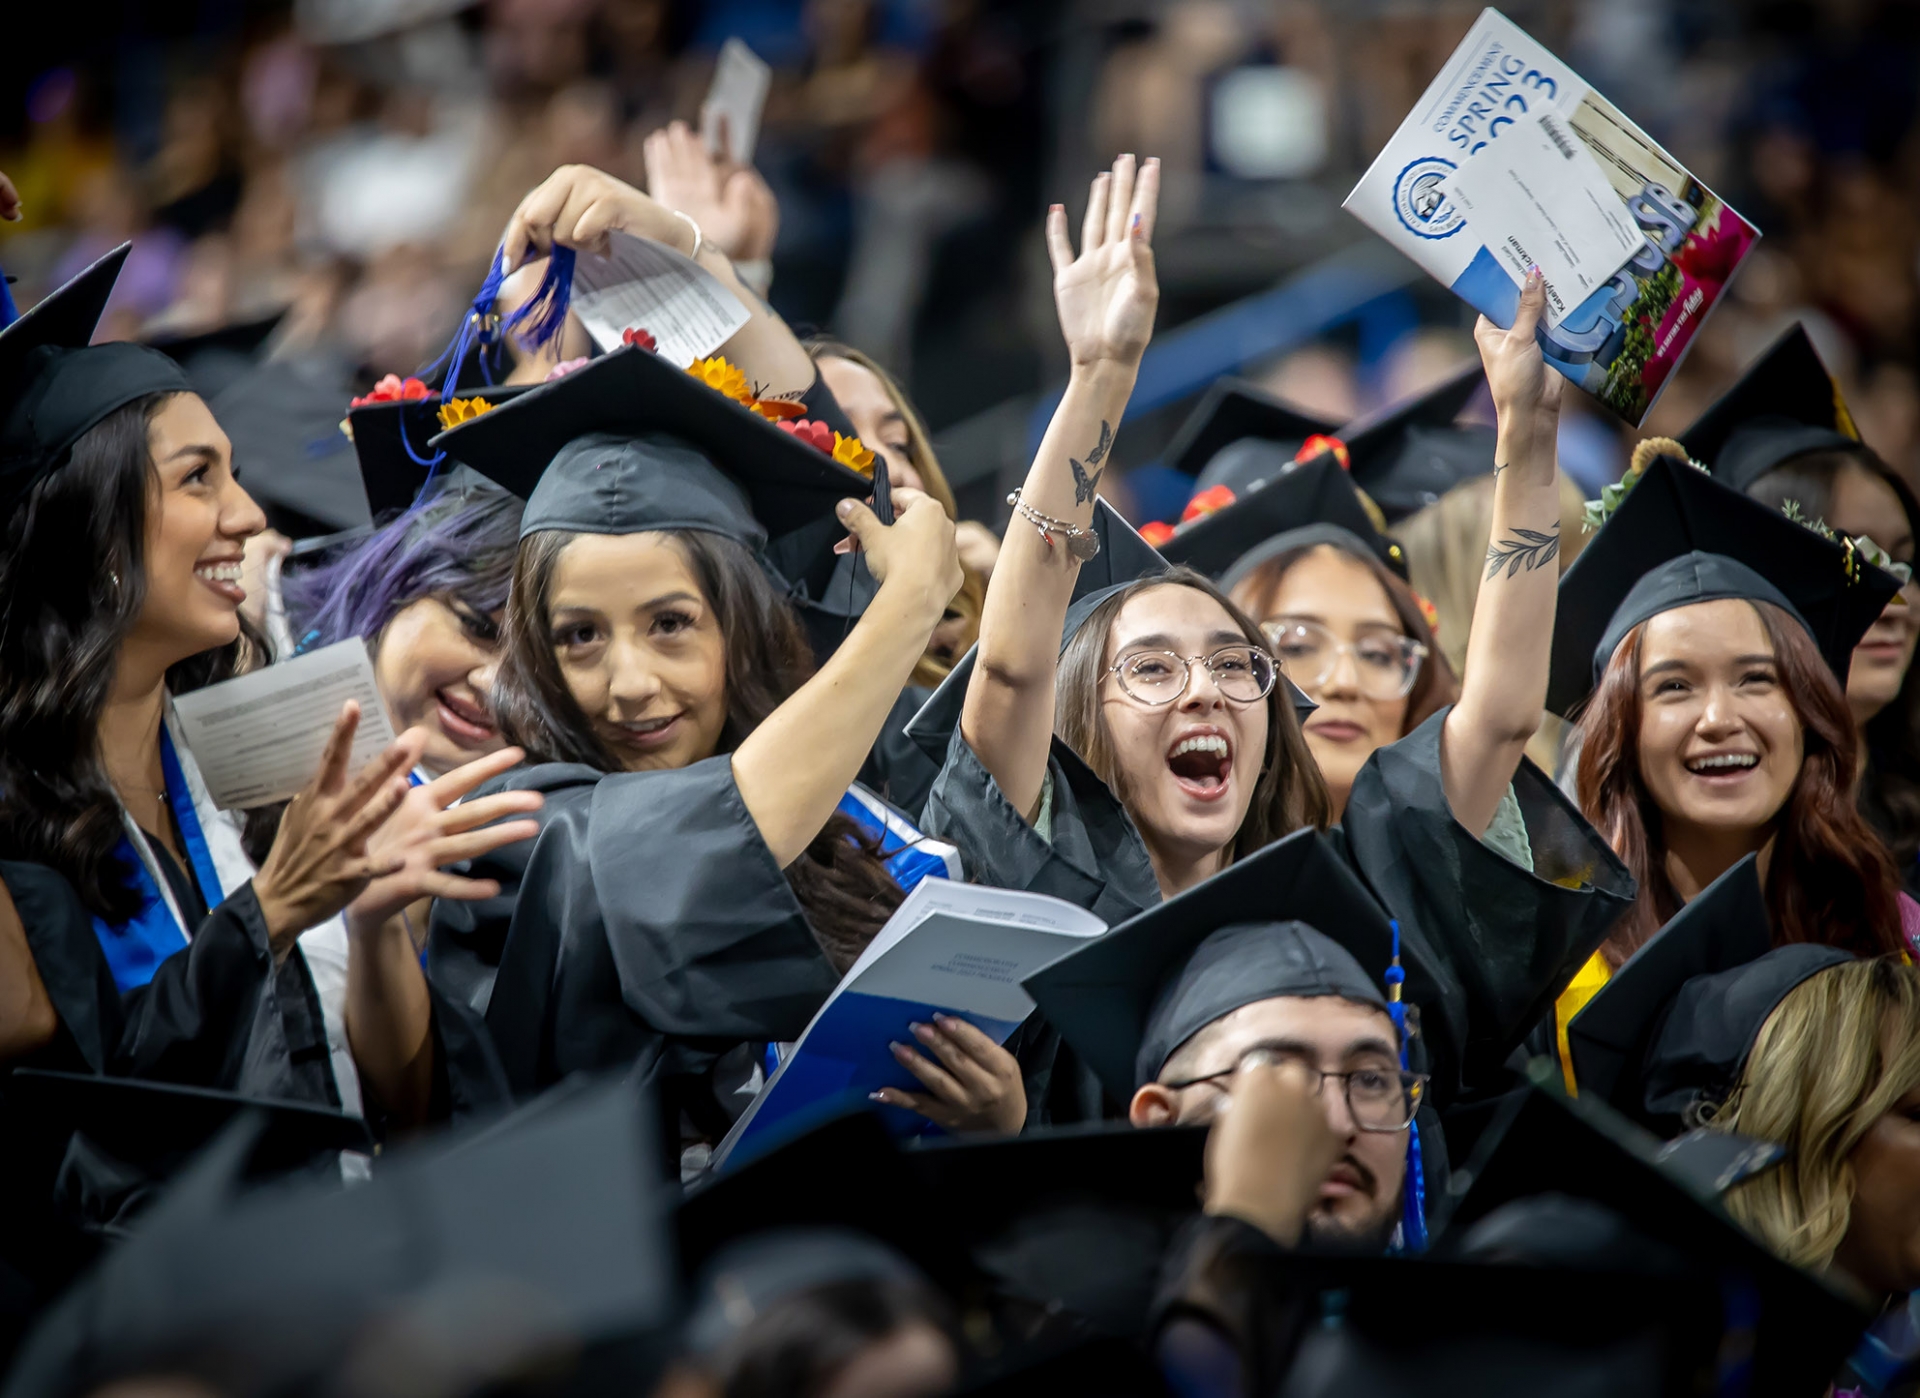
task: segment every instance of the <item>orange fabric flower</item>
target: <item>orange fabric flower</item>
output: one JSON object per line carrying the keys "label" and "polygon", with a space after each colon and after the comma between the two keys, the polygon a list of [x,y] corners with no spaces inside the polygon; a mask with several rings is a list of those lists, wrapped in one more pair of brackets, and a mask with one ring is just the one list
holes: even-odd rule
{"label": "orange fabric flower", "polygon": [[1415,590],[1412,595],[1436,640],[1440,629],[1440,618],[1437,608],[1434,603]]}
{"label": "orange fabric flower", "polygon": [[1326,434],[1314,434],[1307,437],[1297,452],[1294,459],[1296,463],[1305,463],[1326,452],[1330,452],[1335,456],[1343,470],[1351,470],[1350,454],[1346,445],[1339,437]]}
{"label": "orange fabric flower", "polygon": [[448,430],[491,411],[495,405],[480,397],[453,399],[441,406],[438,415],[443,430]]}
{"label": "orange fabric flower", "polygon": [[864,446],[858,437],[847,437],[835,432],[833,436],[832,459],[861,475],[869,476],[873,473],[874,452]]}
{"label": "orange fabric flower", "polygon": [[350,399],[350,409],[382,403],[423,400],[431,395],[431,391],[423,381],[416,377],[409,376],[403,380],[400,376],[389,373],[378,381],[372,391],[366,395]]}
{"label": "orange fabric flower", "polygon": [[693,361],[686,371],[709,387],[744,405],[750,404],[755,400],[751,388],[743,372],[722,356]]}
{"label": "orange fabric flower", "polygon": [[1170,525],[1161,521],[1151,521],[1142,525],[1139,530],[1141,537],[1156,549],[1174,537],[1176,530]]}
{"label": "orange fabric flower", "polygon": [[1235,496],[1231,488],[1223,484],[1217,484],[1191,497],[1182,514],[1182,523],[1205,517],[1234,503]]}
{"label": "orange fabric flower", "polygon": [[795,401],[776,399],[761,399],[755,398],[747,405],[758,415],[771,421],[779,422],[803,417],[806,410],[805,405]]}

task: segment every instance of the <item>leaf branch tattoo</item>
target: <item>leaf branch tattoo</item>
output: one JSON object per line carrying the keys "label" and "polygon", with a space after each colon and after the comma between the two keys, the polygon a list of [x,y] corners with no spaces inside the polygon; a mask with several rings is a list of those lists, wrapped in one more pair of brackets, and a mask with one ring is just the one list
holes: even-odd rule
{"label": "leaf branch tattoo", "polygon": [[[1095,499],[1098,485],[1104,474],[1104,468],[1100,464],[1109,452],[1114,437],[1109,422],[1102,420],[1098,444],[1087,456],[1085,465],[1070,457],[1069,463],[1073,473],[1076,505],[1090,503]],[[1101,467],[1089,474],[1087,466]]]}
{"label": "leaf branch tattoo", "polygon": [[1556,560],[1560,544],[1559,525],[1555,524],[1550,532],[1515,528],[1506,539],[1494,541],[1487,553],[1488,570],[1485,577],[1492,580],[1505,566],[1507,577],[1512,578],[1524,567],[1531,572]]}

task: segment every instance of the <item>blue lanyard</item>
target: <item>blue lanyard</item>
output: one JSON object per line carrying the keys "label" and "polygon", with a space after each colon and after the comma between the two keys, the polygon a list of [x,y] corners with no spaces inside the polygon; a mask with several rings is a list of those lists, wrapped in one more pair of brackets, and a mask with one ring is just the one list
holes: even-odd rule
{"label": "blue lanyard", "polygon": [[[93,919],[94,929],[118,991],[124,993],[148,984],[161,962],[187,945],[186,930],[176,922],[155,880],[125,835],[115,850],[129,881],[142,900],[139,910],[123,924],[115,925],[96,915]],[[163,725],[160,735],[162,763],[167,794],[195,880],[210,908],[222,900],[222,888],[169,733]]]}

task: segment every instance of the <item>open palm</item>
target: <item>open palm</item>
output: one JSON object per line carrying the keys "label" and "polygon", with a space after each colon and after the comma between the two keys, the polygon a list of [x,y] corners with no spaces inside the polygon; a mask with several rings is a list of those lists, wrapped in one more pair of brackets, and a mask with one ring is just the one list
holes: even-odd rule
{"label": "open palm", "polygon": [[1073,362],[1085,366],[1102,360],[1136,364],[1150,339],[1158,298],[1151,242],[1159,184],[1159,161],[1150,158],[1136,171],[1134,157],[1125,154],[1093,181],[1083,225],[1080,254],[1076,257],[1068,238],[1065,208],[1056,204],[1048,213],[1046,235],[1054,272],[1055,300],[1062,330]]}

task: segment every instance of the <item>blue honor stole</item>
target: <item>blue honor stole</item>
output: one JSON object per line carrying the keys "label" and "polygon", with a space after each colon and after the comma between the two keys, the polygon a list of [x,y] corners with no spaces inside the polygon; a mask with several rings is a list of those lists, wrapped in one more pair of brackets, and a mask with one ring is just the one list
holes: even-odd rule
{"label": "blue honor stole", "polygon": [[[95,934],[108,963],[116,988],[123,994],[148,984],[162,961],[188,945],[182,911],[174,906],[171,892],[135,846],[131,827],[115,851],[141,901],[139,910],[127,921],[115,925],[96,915],[93,919]],[[225,895],[168,728],[163,722],[159,735],[166,794],[191,866],[191,872],[210,908],[217,905]]]}

